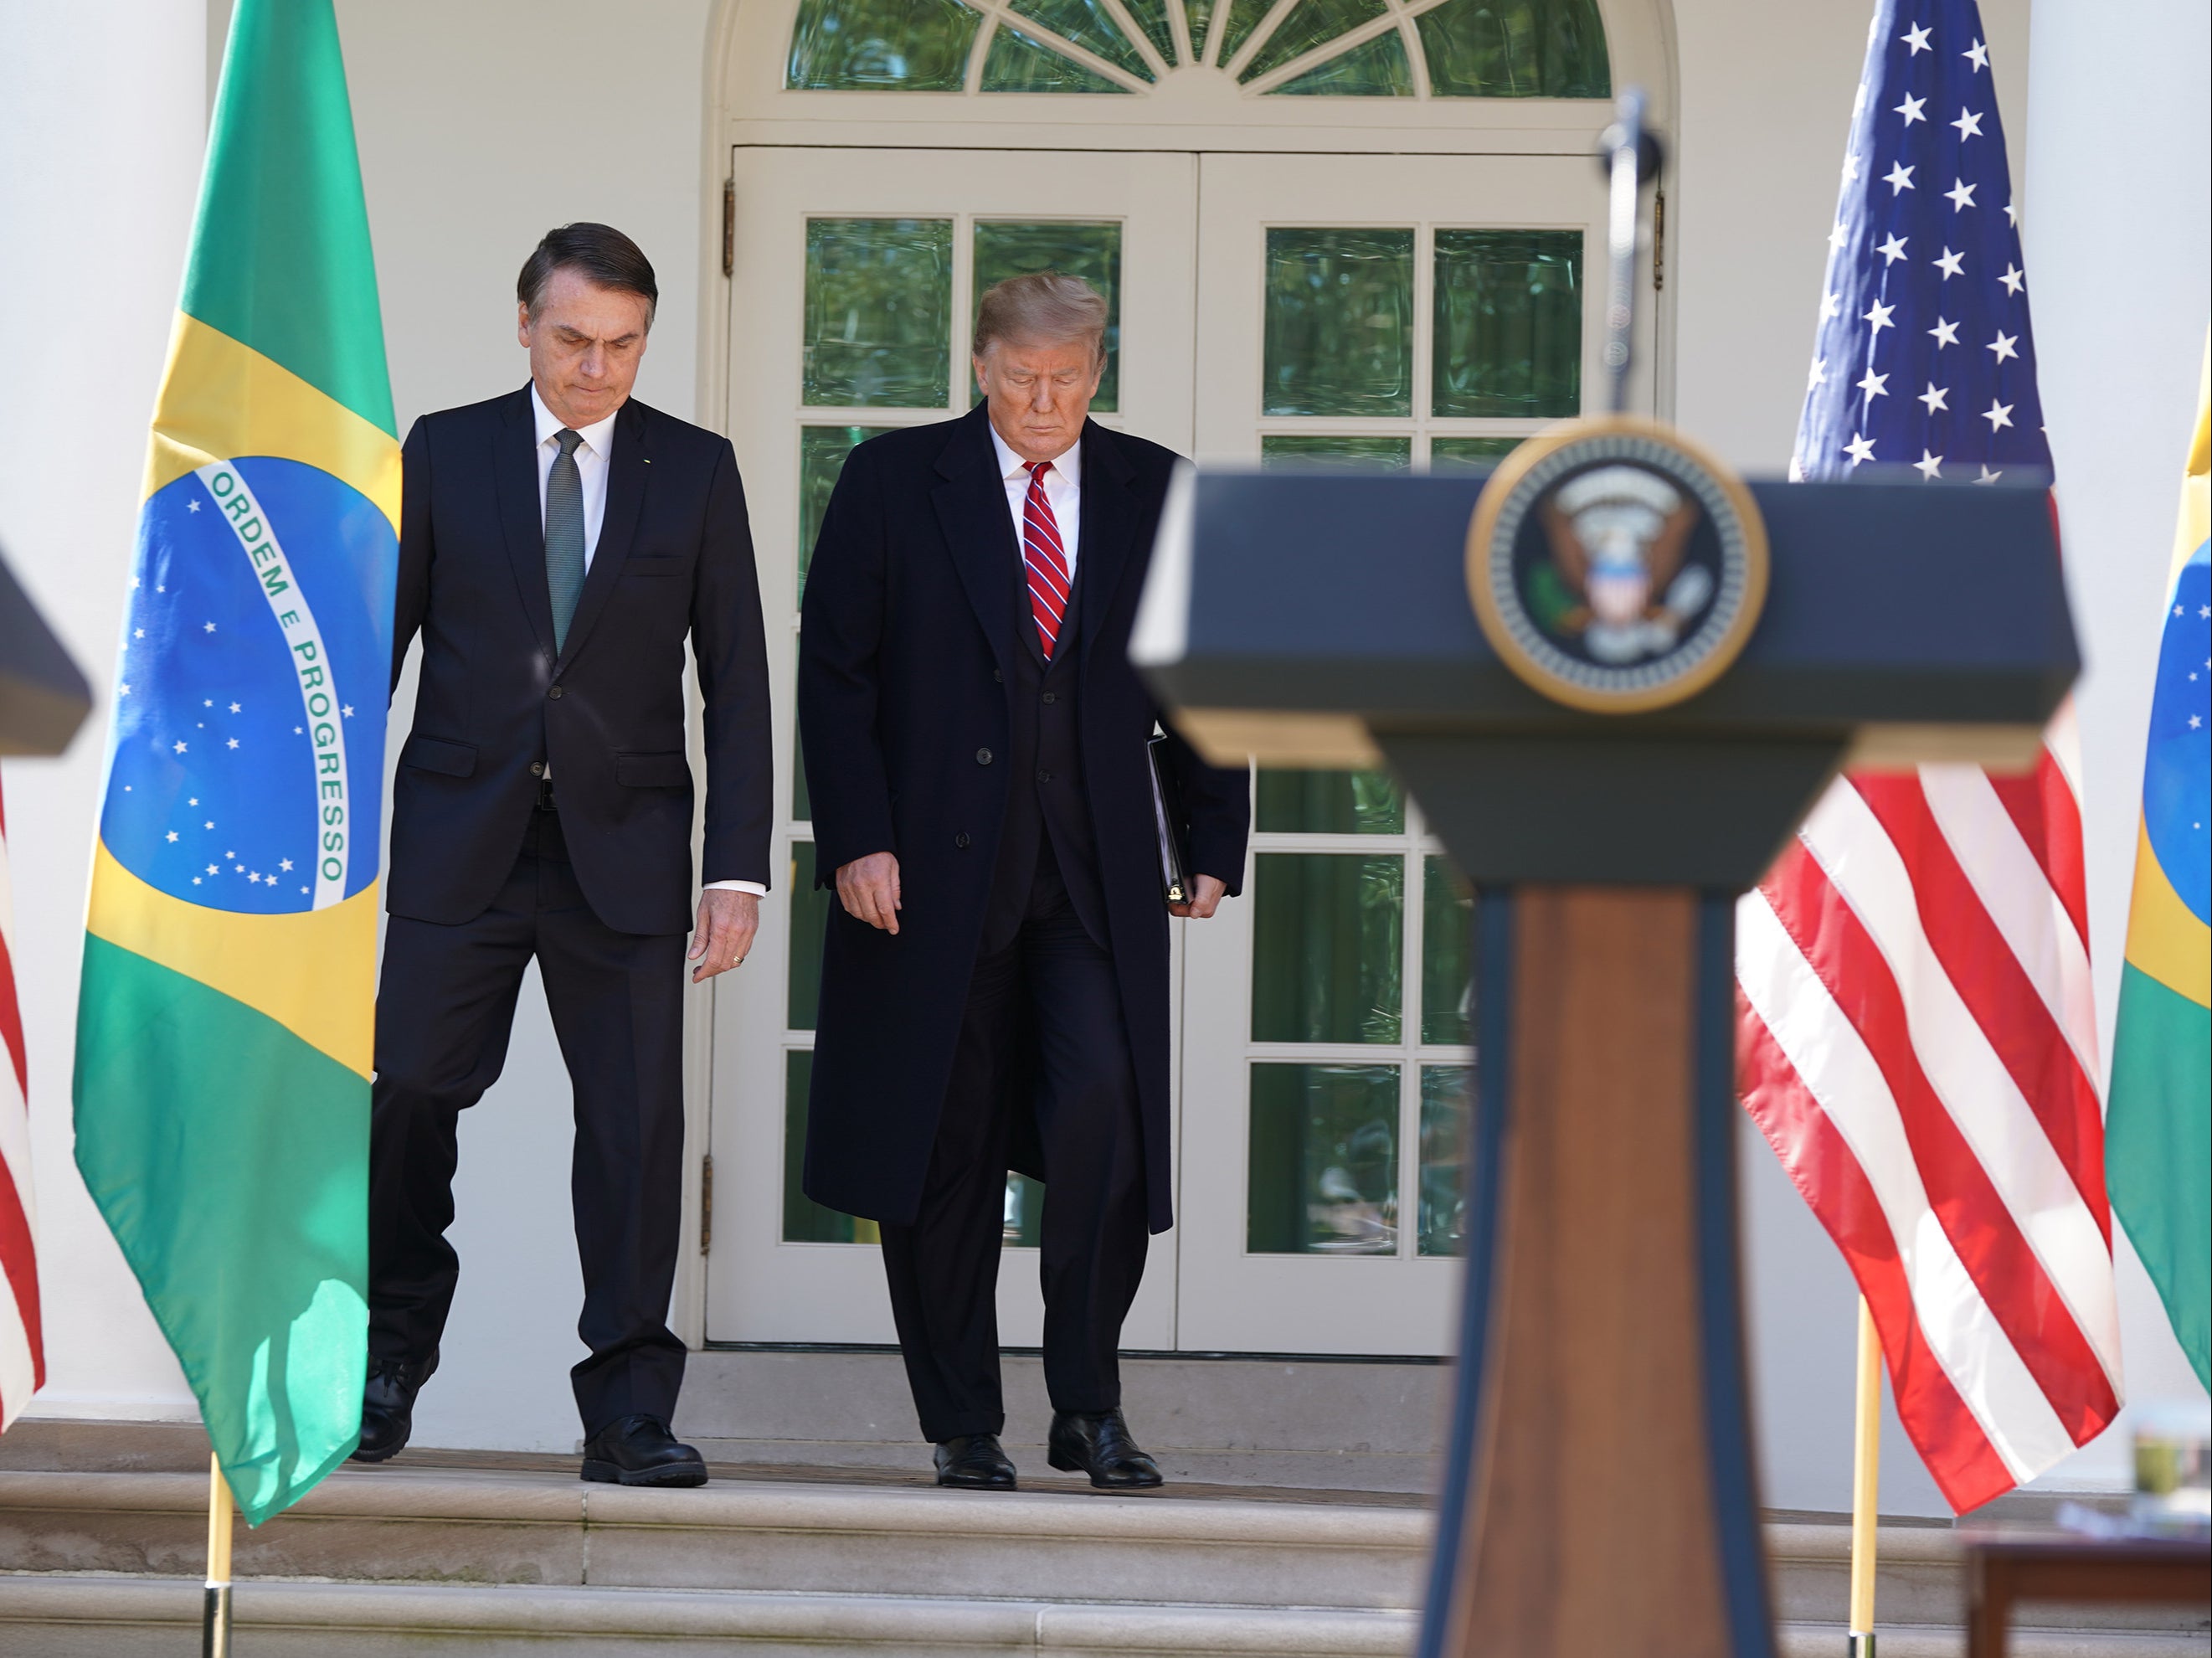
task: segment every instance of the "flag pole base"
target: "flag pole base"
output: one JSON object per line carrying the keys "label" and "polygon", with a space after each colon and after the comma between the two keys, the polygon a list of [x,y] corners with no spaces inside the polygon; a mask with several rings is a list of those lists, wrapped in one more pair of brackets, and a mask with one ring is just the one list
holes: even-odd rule
{"label": "flag pole base", "polygon": [[1846,1658],[1876,1658],[1876,1635],[1872,1632],[1854,1632],[1848,1633]]}
{"label": "flag pole base", "polygon": [[232,1588],[229,1583],[217,1584],[210,1583],[204,1589],[203,1658],[231,1658]]}

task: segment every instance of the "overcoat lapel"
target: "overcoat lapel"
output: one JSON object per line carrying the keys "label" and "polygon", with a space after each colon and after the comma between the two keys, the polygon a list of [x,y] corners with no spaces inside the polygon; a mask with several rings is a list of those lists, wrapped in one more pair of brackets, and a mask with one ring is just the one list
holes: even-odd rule
{"label": "overcoat lapel", "polygon": [[988,415],[981,404],[958,422],[936,466],[943,481],[932,490],[932,498],[963,585],[1003,675],[1010,676],[1009,646],[1014,635],[1014,570],[1020,558],[987,428]]}
{"label": "overcoat lapel", "polygon": [[1112,434],[1095,422],[1086,422],[1083,439],[1079,537],[1077,547],[1078,579],[1087,589],[1082,599],[1079,618],[1079,637],[1085,652],[1108,612],[1128,564],[1139,521],[1139,504],[1133,491],[1136,472],[1115,444]]}
{"label": "overcoat lapel", "polygon": [[635,535],[650,473],[649,422],[638,404],[627,402],[615,424],[605,507],[599,535],[560,659],[570,662],[579,654],[617,584]]}
{"label": "overcoat lapel", "polygon": [[550,662],[555,656],[550,589],[546,573],[542,518],[538,498],[531,401],[527,386],[507,399],[494,438],[493,471],[499,515],[521,604],[543,656]]}

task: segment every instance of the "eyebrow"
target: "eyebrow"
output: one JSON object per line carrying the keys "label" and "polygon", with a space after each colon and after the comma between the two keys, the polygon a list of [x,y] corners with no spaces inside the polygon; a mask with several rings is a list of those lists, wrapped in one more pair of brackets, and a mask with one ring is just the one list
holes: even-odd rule
{"label": "eyebrow", "polygon": [[[556,332],[568,341],[588,343],[598,337],[568,325],[556,325]],[[635,330],[617,336],[605,338],[601,343],[611,345],[623,345],[635,341],[641,337]]]}

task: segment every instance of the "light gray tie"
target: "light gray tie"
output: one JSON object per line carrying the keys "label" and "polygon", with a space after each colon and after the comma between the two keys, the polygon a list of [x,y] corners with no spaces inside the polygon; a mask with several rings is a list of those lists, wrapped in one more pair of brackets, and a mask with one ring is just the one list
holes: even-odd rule
{"label": "light gray tie", "polygon": [[562,649],[585,578],[585,525],[580,471],[574,455],[583,439],[579,432],[563,428],[556,437],[560,449],[552,464],[547,484],[544,525],[544,549],[556,653]]}

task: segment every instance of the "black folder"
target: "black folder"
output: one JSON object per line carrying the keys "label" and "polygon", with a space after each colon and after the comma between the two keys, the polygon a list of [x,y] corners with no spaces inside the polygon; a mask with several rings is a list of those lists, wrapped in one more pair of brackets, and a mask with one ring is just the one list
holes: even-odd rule
{"label": "black folder", "polygon": [[1192,890],[1188,821],[1176,778],[1164,759],[1167,737],[1157,733],[1148,742],[1148,756],[1164,902],[1170,905],[1188,902]]}

